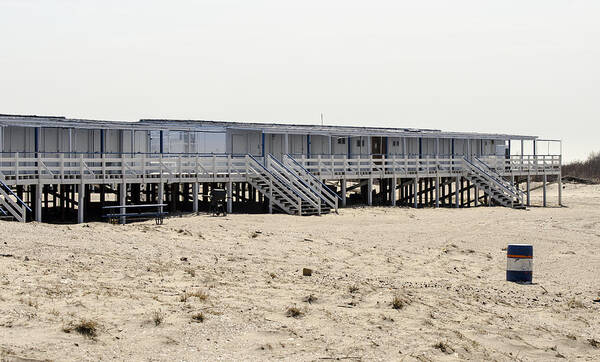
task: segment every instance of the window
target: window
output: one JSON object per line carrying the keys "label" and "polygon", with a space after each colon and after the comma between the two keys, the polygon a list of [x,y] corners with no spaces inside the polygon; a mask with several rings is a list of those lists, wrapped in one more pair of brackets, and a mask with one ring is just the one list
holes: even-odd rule
{"label": "window", "polygon": [[364,146],[364,140],[358,139],[357,142],[357,147],[361,147]]}
{"label": "window", "polygon": [[400,142],[396,140],[394,141],[392,141],[392,146],[393,146],[395,147],[400,145]]}
{"label": "window", "polygon": [[344,137],[338,137],[337,140],[337,144],[345,145],[346,143],[346,138]]}

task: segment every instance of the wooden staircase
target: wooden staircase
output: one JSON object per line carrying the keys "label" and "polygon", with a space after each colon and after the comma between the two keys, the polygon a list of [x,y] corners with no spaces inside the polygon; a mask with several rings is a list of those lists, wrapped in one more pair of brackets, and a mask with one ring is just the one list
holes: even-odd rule
{"label": "wooden staircase", "polygon": [[21,222],[27,222],[27,211],[32,212],[32,211],[11,189],[4,181],[1,175],[0,177],[0,220],[8,220],[12,221],[15,220]]}
{"label": "wooden staircase", "polygon": [[486,164],[475,157],[472,161],[464,157],[464,176],[486,194],[492,200],[497,204],[516,209],[526,209],[524,202],[524,194],[513,185],[507,181],[499,174],[487,166]]}
{"label": "wooden staircase", "polygon": [[318,215],[330,213],[331,209],[318,195],[315,191],[294,172],[270,155],[266,156],[264,165],[251,155],[246,155],[246,177],[247,181],[269,200],[270,212],[274,211],[279,211],[293,215]]}

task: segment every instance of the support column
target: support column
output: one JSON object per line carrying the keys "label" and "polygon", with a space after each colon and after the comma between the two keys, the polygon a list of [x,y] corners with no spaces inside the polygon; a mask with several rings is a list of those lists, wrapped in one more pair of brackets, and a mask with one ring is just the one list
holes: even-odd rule
{"label": "support column", "polygon": [[342,205],[341,205],[342,207],[346,207],[346,197],[347,187],[347,183],[346,179],[343,179],[339,182],[341,182],[341,196],[342,200],[341,201]]}
{"label": "support column", "polygon": [[193,213],[198,213],[198,198],[199,188],[199,184],[198,182],[194,182],[192,185],[192,199],[193,205],[192,209]]}
{"label": "support column", "polygon": [[373,183],[373,179],[371,178],[368,179],[367,196],[367,204],[370,206],[372,206],[372,199]]}
{"label": "support column", "polygon": [[526,203],[528,207],[531,205],[530,202],[530,188],[531,178],[528,174],[526,184]]}
{"label": "support column", "polygon": [[[120,206],[126,206],[127,183],[123,183],[119,185],[120,196],[119,203]],[[121,224],[125,224],[126,222],[126,218],[127,217],[123,216],[119,219]],[[126,212],[126,208],[121,207],[123,208],[118,209],[120,210],[120,214],[124,214]]]}
{"label": "support column", "polygon": [[[163,204],[164,202],[164,185],[162,182],[158,184],[158,190],[157,203],[159,204]],[[163,206],[160,206],[159,208],[159,212],[163,212]]]}
{"label": "support column", "polygon": [[227,211],[228,213],[232,213],[232,190],[233,184],[232,186],[232,181],[229,181],[227,184]]}
{"label": "support column", "polygon": [[42,189],[43,185],[38,183],[38,185],[35,185],[35,221],[37,222],[41,222],[42,220]]}
{"label": "support column", "polygon": [[85,200],[86,187],[83,183],[78,185],[78,218],[77,216],[78,223],[82,223],[84,222],[84,218]]}
{"label": "support column", "polygon": [[395,174],[391,180],[390,196],[391,200],[391,206],[396,206],[396,198],[397,200],[396,193],[397,179]]}
{"label": "support column", "polygon": [[413,195],[414,207],[415,209],[418,208],[418,178],[414,178],[413,185]]}
{"label": "support column", "polygon": [[479,205],[479,188],[476,184],[474,187],[475,198],[474,201],[475,207],[478,207]]}
{"label": "support column", "polygon": [[439,196],[440,188],[439,186],[440,182],[440,177],[438,176],[436,176],[435,181],[435,208],[439,208],[440,206],[440,200]]}
{"label": "support column", "polygon": [[547,176],[545,173],[543,176],[543,207],[546,207],[547,205]]}
{"label": "support column", "polygon": [[456,208],[460,208],[460,197],[459,192],[460,194],[461,181],[461,177],[459,176],[456,177],[455,196],[456,200],[455,201],[455,206]]}

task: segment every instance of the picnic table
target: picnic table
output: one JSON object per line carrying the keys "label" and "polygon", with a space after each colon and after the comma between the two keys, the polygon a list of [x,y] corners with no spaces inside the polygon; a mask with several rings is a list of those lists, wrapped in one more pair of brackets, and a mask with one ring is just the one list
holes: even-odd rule
{"label": "picnic table", "polygon": [[[162,225],[164,217],[169,214],[163,211],[163,207],[168,206],[167,204],[160,203],[162,204],[150,204],[128,205],[105,206],[101,208],[108,211],[103,217],[107,218],[110,223],[115,224],[120,223],[125,225],[127,218],[142,219],[154,218],[157,225]],[[109,212],[116,209],[119,210],[116,212]]]}

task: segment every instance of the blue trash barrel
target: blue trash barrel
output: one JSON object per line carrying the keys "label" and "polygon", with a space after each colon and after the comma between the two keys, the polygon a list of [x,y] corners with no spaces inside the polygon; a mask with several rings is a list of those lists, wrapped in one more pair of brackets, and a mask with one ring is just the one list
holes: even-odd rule
{"label": "blue trash barrel", "polygon": [[509,244],[507,250],[507,281],[517,282],[532,283],[533,256],[533,246],[526,244]]}

